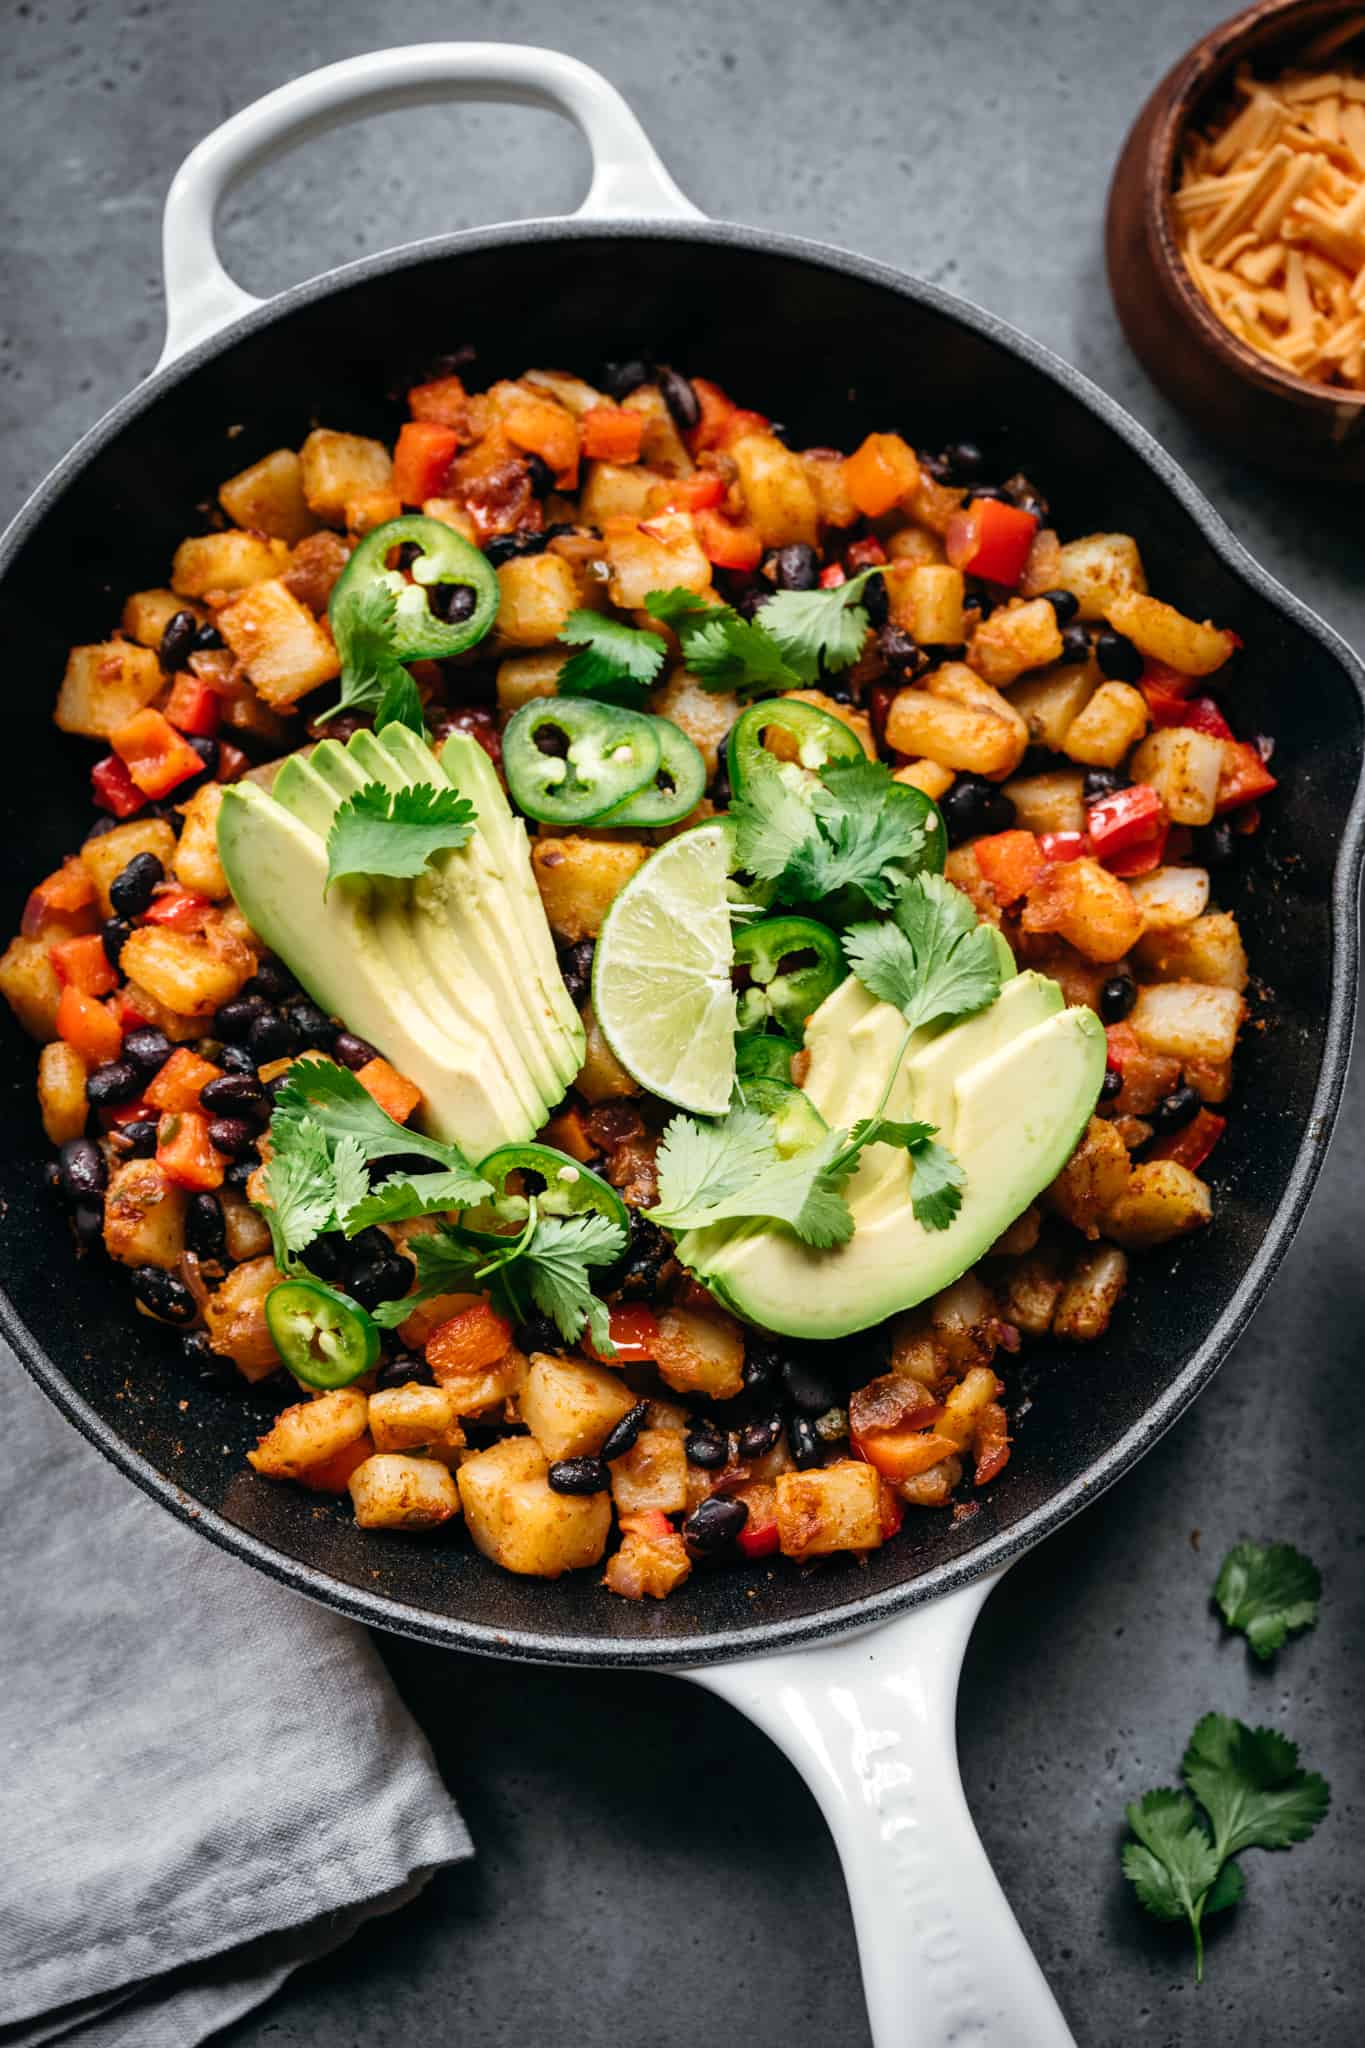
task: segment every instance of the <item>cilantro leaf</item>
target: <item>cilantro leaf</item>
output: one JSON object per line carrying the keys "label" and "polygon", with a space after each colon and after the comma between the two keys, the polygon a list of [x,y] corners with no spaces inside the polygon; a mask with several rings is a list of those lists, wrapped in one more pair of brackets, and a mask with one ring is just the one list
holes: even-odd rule
{"label": "cilantro leaf", "polygon": [[339,1210],[346,1236],[352,1237],[374,1224],[410,1220],[425,1215],[470,1207],[472,1179],[468,1170],[458,1168],[423,1174],[393,1174],[370,1190],[367,1182],[353,1200]]}
{"label": "cilantro leaf", "polygon": [[410,671],[398,665],[385,679],[375,716],[375,731],[382,731],[385,726],[395,723],[406,726],[425,741],[428,737],[420,694]]}
{"label": "cilantro leaf", "polygon": [[775,901],[787,904],[821,904],[845,891],[859,891],[867,906],[886,909],[925,857],[928,845],[924,812],[909,790],[895,782],[886,765],[866,760],[827,764],[805,794],[795,789],[779,774],[756,775],[729,811],[736,831],[736,864],[759,878],[777,882]]}
{"label": "cilantro leaf", "polygon": [[709,691],[756,695],[796,688],[803,678],[785,661],[781,650],[758,618],[750,622],[726,604],[707,605],[688,589],[677,588],[647,594],[646,609],[677,632],[685,666]]}
{"label": "cilantro leaf", "polygon": [[735,797],[728,812],[736,834],[736,866],[762,880],[779,880],[819,831],[812,807],[777,774],[757,775],[742,796]]}
{"label": "cilantro leaf", "polygon": [[397,1327],[421,1303],[443,1293],[473,1291],[476,1275],[489,1258],[489,1246],[475,1240],[457,1225],[443,1225],[433,1232],[413,1236],[406,1245],[416,1264],[416,1286],[401,1299],[381,1302],[370,1313],[380,1327]]}
{"label": "cilantro leaf", "polygon": [[717,1124],[705,1125],[683,1116],[672,1119],[658,1156],[660,1201],[649,1216],[676,1233],[729,1221],[759,1218],[788,1225],[802,1241],[820,1249],[844,1242],[852,1235],[853,1219],[841,1192],[855,1161],[843,1159],[848,1135],[840,1129],[827,1132],[818,1142],[780,1158],[770,1118],[750,1107],[734,1107]]}
{"label": "cilantro leaf", "polygon": [[769,1118],[759,1110],[738,1104],[715,1122],[702,1122],[683,1114],[675,1115],[665,1129],[657,1157],[658,1203],[652,1214],[659,1221],[707,1209],[743,1188],[755,1173],[776,1161],[777,1151]]}
{"label": "cilantro leaf", "polygon": [[393,789],[376,782],[367,784],[337,808],[327,839],[328,863],[327,888],[341,876],[360,875],[408,878],[421,874],[434,854],[464,846],[472,835],[476,814],[471,803],[449,785],[439,789],[432,784],[415,784]]}
{"label": "cilantro leaf", "polygon": [[1186,1783],[1208,1812],[1220,1861],[1248,1847],[1282,1849],[1307,1838],[1327,1813],[1330,1792],[1323,1777],[1299,1768],[1297,1746],[1276,1731],[1263,1727],[1253,1729],[1226,1715],[1210,1713],[1197,1724],[1181,1764]]}
{"label": "cilantro leaf", "polygon": [[277,1150],[264,1169],[262,1180],[269,1204],[258,1204],[270,1230],[275,1262],[282,1272],[292,1270],[296,1255],[330,1226],[335,1213],[336,1191],[331,1150],[320,1127],[310,1117],[302,1117],[295,1127],[294,1142],[285,1150]]}
{"label": "cilantro leaf", "polygon": [[912,1030],[942,1019],[958,1020],[988,1006],[999,995],[1002,968],[989,929],[980,925],[966,895],[938,875],[918,874],[901,891],[889,922],[855,925],[844,934],[844,950],[853,972],[870,992],[895,1006]]}
{"label": "cilantro leaf", "polygon": [[398,1156],[421,1155],[446,1168],[467,1173],[471,1192],[466,1200],[473,1204],[493,1190],[473,1172],[459,1147],[430,1137],[391,1118],[349,1070],[319,1056],[296,1059],[283,1078],[270,1128],[272,1145],[277,1155],[294,1142],[290,1130],[302,1120],[313,1119],[333,1148],[349,1137],[357,1142],[367,1162]]}
{"label": "cilantro leaf", "polygon": [[560,695],[593,697],[634,709],[640,708],[666,657],[666,644],[659,634],[636,628],[587,608],[572,611],[557,638],[582,650],[568,659],[559,674],[557,687]]}
{"label": "cilantro leaf", "polygon": [[867,583],[876,570],[870,568],[841,585],[824,590],[779,592],[762,607],[762,631],[775,641],[787,665],[807,684],[816,682],[824,672],[847,668],[859,658],[869,626],[869,615],[860,602]]}
{"label": "cilantro leaf", "polygon": [[714,612],[729,611],[729,607],[711,605],[691,589],[680,586],[674,586],[666,590],[658,590],[647,593],[645,600],[645,610],[653,617],[677,630],[683,623],[707,617]]}
{"label": "cilantro leaf", "polygon": [[907,1149],[912,1163],[912,1211],[923,1228],[936,1231],[948,1228],[960,1210],[966,1175],[953,1153],[937,1142],[937,1127],[923,1122],[900,1122],[891,1119],[873,1118],[854,1124],[849,1142],[860,1149],[871,1143],[895,1144]]}
{"label": "cilantro leaf", "polygon": [[341,666],[339,701],[318,716],[320,724],[345,711],[377,710],[389,692],[395,701],[403,701],[404,684],[411,685],[411,679],[393,649],[397,593],[381,580],[364,586],[330,617]]}
{"label": "cilantro leaf", "polygon": [[372,1314],[386,1328],[401,1323],[418,1303],[445,1292],[462,1291],[485,1282],[495,1306],[515,1323],[527,1320],[529,1300],[553,1320],[566,1342],[574,1342],[587,1327],[594,1347],[605,1356],[612,1356],[609,1308],[593,1293],[588,1270],[612,1263],[625,1248],[626,1236],[620,1226],[593,1212],[566,1217],[540,1215],[532,1198],[524,1231],[494,1247],[456,1226],[446,1225],[410,1241],[417,1268],[417,1288],[400,1301],[380,1304]]}
{"label": "cilantro leaf", "polygon": [[1290,1631],[1313,1626],[1317,1621],[1322,1579],[1316,1567],[1289,1544],[1278,1543],[1262,1546],[1250,1541],[1237,1544],[1224,1559],[1214,1587],[1214,1598],[1229,1628],[1242,1630],[1257,1658],[1266,1660],[1283,1645]]}
{"label": "cilantro leaf", "polygon": [[1134,1884],[1143,1905],[1159,1919],[1189,1918],[1194,1926],[1196,1907],[1218,1878],[1220,1860],[1188,1793],[1165,1787],[1147,1792],[1140,1801],[1125,1807],[1129,1827],[1138,1840],[1125,1846],[1121,1856],[1124,1872]]}

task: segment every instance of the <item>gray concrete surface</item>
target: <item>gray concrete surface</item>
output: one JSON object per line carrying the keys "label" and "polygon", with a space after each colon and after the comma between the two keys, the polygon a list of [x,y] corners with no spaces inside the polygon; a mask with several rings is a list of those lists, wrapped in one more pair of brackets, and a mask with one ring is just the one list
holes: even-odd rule
{"label": "gray concrete surface", "polygon": [[[1360,502],[1269,484],[1214,452],[1155,394],[1123,346],[1103,283],[1098,229],[1109,170],[1130,117],[1167,63],[1223,9],[1186,0],[1032,0],[857,0],[695,0],[686,10],[613,0],[507,0],[495,10],[458,0],[300,0],[288,11],[253,0],[138,0],[131,6],[9,0],[0,105],[6,509],[155,356],[159,343],[158,218],[169,174],[193,141],[236,106],[315,64],[382,44],[462,34],[551,43],[597,63],[631,98],[683,187],[709,212],[843,242],[937,280],[994,308],[1077,362],[1165,439],[1219,503],[1246,544],[1357,643],[1365,644]],[[1205,2048],[1362,2039],[1361,1676],[1360,1178],[1365,1165],[1365,1084],[1358,1075],[1313,1213],[1253,1329],[1206,1397],[1134,1475],[1011,1576],[989,1605],[970,1655],[960,1710],[965,1776],[987,1846],[1084,2048],[1143,2042]],[[420,2040],[614,2048],[742,2039],[760,2048],[859,2048],[866,2039],[847,1905],[824,1824],[786,1763],[724,1706],[671,1682],[499,1668],[393,1644],[389,1661],[431,1735],[481,1846],[478,1862],[287,1990],[230,2036],[233,2048],[398,2047]],[[567,207],[585,182],[581,145],[549,115],[483,112],[393,116],[323,141],[257,180],[232,207],[223,239],[242,282],[266,291],[339,260],[426,231]],[[1290,1857],[1247,1856],[1248,1900],[1213,1931],[1207,1985],[1195,1991],[1184,1944],[1134,1909],[1117,1870],[1123,1801],[1171,1775],[1193,1720],[1213,1705],[1283,1726],[1334,1784],[1331,1819]],[[1219,1633],[1205,1606],[1217,1558],[1241,1535],[1292,1538],[1325,1568],[1323,1625],[1264,1672]]]}

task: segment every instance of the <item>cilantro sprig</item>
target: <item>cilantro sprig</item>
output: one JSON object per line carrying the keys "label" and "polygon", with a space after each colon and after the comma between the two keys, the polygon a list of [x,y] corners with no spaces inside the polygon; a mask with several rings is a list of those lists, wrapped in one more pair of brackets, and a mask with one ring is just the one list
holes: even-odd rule
{"label": "cilantro sprig", "polygon": [[636,628],[588,608],[572,611],[558,635],[560,641],[579,648],[559,672],[557,687],[559,695],[592,697],[633,709],[641,708],[663,665],[667,647],[661,636],[648,630]]}
{"label": "cilantro sprig", "polygon": [[333,622],[341,666],[339,701],[318,715],[321,724],[347,711],[375,711],[377,724],[401,721],[424,733],[420,700],[412,677],[394,652],[396,592],[380,580],[364,586]]}
{"label": "cilantro sprig", "polygon": [[422,783],[391,789],[377,782],[365,785],[337,808],[327,839],[328,865],[326,888],[342,876],[361,875],[409,878],[420,875],[436,852],[459,849],[469,841],[477,818],[473,805],[452,787]]}
{"label": "cilantro sprig", "polygon": [[1315,1565],[1289,1544],[1241,1542],[1224,1558],[1212,1594],[1228,1628],[1244,1632],[1253,1653],[1263,1661],[1272,1657],[1292,1632],[1315,1625],[1322,1588],[1321,1576]]}
{"label": "cilantro sprig", "polygon": [[587,1328],[594,1348],[606,1358],[615,1355],[610,1335],[610,1311],[592,1290],[591,1270],[611,1264],[625,1248],[626,1233],[619,1225],[594,1212],[567,1217],[540,1214],[535,1197],[529,1197],[526,1225],[517,1237],[495,1246],[458,1225],[445,1225],[413,1239],[410,1246],[417,1263],[417,1290],[400,1301],[383,1303],[373,1312],[377,1322],[390,1327],[404,1321],[418,1303],[443,1293],[486,1286],[495,1307],[515,1323],[526,1321],[532,1305],[553,1320],[565,1342],[575,1342]]}
{"label": "cilantro sprig", "polygon": [[1284,1849],[1309,1837],[1328,1811],[1329,1790],[1324,1778],[1299,1766],[1297,1747],[1277,1731],[1264,1727],[1252,1728],[1230,1716],[1210,1712],[1195,1727],[1180,1767],[1187,1790],[1161,1787],[1125,1809],[1133,1838],[1122,1850],[1122,1867],[1143,1906],[1159,1919],[1187,1921],[1196,1953],[1196,1982],[1202,1981],[1204,1966],[1203,1922],[1209,1914],[1232,1907],[1243,1895],[1246,1883],[1236,1857],[1248,1848]]}
{"label": "cilantro sprig", "polygon": [[990,1005],[1000,993],[1002,975],[999,955],[989,930],[979,923],[968,897],[941,876],[924,873],[914,876],[898,895],[888,921],[853,925],[844,935],[844,951],[854,974],[871,993],[898,1008],[910,1031],[944,1019],[960,1020]]}
{"label": "cilantro sprig", "polygon": [[928,854],[928,827],[933,817],[906,786],[897,784],[885,764],[866,760],[827,764],[807,790],[796,791],[778,774],[759,774],[733,802],[729,813],[736,833],[736,865],[762,880],[775,883],[774,902],[785,905],[828,904],[841,896],[861,909],[887,909]]}
{"label": "cilantro sprig", "polygon": [[709,690],[753,697],[798,687],[802,678],[785,660],[781,648],[757,620],[747,620],[727,604],[706,605],[694,592],[678,587],[647,594],[645,608],[677,633],[685,667]]}
{"label": "cilantro sprig", "polygon": [[781,591],[766,602],[761,611],[761,629],[777,644],[788,666],[807,684],[816,682],[824,673],[848,668],[859,658],[869,626],[869,614],[861,602],[868,580],[880,571],[874,566],[835,587],[810,591]]}

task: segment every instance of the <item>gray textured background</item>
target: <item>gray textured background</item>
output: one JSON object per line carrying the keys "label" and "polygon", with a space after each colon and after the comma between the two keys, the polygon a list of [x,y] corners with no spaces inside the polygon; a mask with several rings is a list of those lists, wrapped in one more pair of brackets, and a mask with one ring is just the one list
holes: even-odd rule
{"label": "gray textured background", "polygon": [[[1187,463],[1249,547],[1352,639],[1365,646],[1359,503],[1263,482],[1211,450],[1153,391],[1124,348],[1104,287],[1098,234],[1107,177],[1128,122],[1159,73],[1224,9],[1177,0],[958,1],[696,0],[687,8],[510,0],[494,11],[463,0],[300,1],[138,0],[129,7],[7,0],[1,102],[5,511],[156,356],[161,332],[158,212],[175,163],[209,127],[246,101],[314,65],[385,43],[465,34],[553,44],[600,66],[627,93],[684,189],[708,212],[844,243],[962,291],[1049,343],[1116,394]],[[1360,1341],[1364,1300],[1357,1191],[1365,1155],[1365,1090],[1358,1076],[1311,1217],[1251,1333],[1199,1406],[1126,1482],[1014,1572],[986,1610],[969,1658],[960,1713],[965,1776],[987,1847],[1082,2044],[1353,2044],[1362,2038],[1361,1678]],[[232,2048],[402,2048],[416,2040],[689,2048],[699,2037],[769,2048],[861,2048],[866,2038],[846,1900],[824,1824],[787,1764],[724,1706],[671,1681],[503,1668],[394,1644],[389,1661],[430,1733],[482,1850],[479,1860],[232,2032]],[[502,110],[387,116],[315,144],[244,191],[224,226],[224,248],[241,282],[263,292],[399,238],[573,205],[587,178],[583,146],[551,115]],[[1248,1901],[1212,1928],[1208,1983],[1194,1992],[1185,1945],[1133,1907],[1116,1868],[1123,1801],[1171,1775],[1193,1720],[1213,1706],[1282,1726],[1333,1782],[1334,1810],[1316,1839],[1285,1857],[1248,1856]],[[1329,1592],[1322,1626],[1262,1672],[1220,1634],[1204,1603],[1221,1552],[1242,1535],[1292,1538],[1322,1563]]]}

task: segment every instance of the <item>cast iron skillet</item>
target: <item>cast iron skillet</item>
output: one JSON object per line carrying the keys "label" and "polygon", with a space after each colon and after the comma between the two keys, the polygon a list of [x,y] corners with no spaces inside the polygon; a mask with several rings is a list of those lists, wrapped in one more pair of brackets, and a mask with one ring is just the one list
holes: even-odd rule
{"label": "cast iron skillet", "polygon": [[[853,445],[865,431],[894,424],[921,446],[970,434],[1042,483],[1064,534],[1112,526],[1138,535],[1153,589],[1191,613],[1235,626],[1246,643],[1229,686],[1239,730],[1275,733],[1281,786],[1233,884],[1217,877],[1218,902],[1236,910],[1264,993],[1238,1059],[1237,1107],[1215,1161],[1216,1225],[1189,1245],[1135,1261],[1132,1290],[1104,1341],[1083,1357],[1034,1352],[1026,1377],[1034,1399],[1009,1466],[967,1521],[925,1514],[868,1563],[700,1573],[666,1603],[614,1601],[586,1573],[550,1586],[501,1574],[463,1543],[365,1537],[344,1509],[254,1478],[241,1456],[264,1422],[250,1398],[199,1383],[172,1334],[132,1314],[125,1280],[99,1259],[73,1260],[44,1183],[45,1146],[35,1109],[32,1049],[4,1015],[0,1143],[0,1323],[30,1373],[94,1444],[174,1513],[280,1580],[365,1622],[479,1653],[567,1662],[691,1667],[858,1629],[997,1571],[1115,1480],[1175,1419],[1228,1354],[1288,1246],[1319,1171],[1345,1077],[1357,971],[1356,892],[1361,861],[1365,670],[1334,634],[1252,562],[1176,464],[1103,392],[1000,321],[928,285],[839,250],[701,219],[675,189],[612,88],[571,60],[496,46],[437,45],[336,65],[250,108],[195,152],[172,193],[166,233],[173,356],[87,435],[24,507],[0,550],[0,645],[6,650],[8,755],[24,769],[0,783],[0,928],[15,930],[26,888],[84,836],[90,750],[57,734],[50,708],[68,645],[107,635],[126,591],[163,582],[172,550],[223,477],[319,422],[391,438],[400,413],[389,400],[438,353],[470,340],[488,376],[549,362],[593,374],[604,358],[646,354],[707,375],[789,424],[795,445]],[[591,215],[452,235],[354,263],[258,307],[224,278],[211,249],[212,209],[225,183],[283,139],[337,118],[343,108],[471,91],[531,100],[573,113],[595,148]]]}

